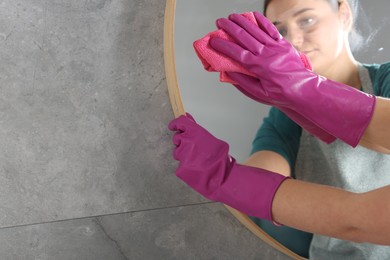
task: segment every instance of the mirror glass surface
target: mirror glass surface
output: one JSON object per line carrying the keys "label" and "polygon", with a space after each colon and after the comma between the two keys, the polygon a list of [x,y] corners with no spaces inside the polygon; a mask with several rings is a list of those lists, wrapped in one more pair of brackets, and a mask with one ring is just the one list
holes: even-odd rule
{"label": "mirror glass surface", "polygon": [[229,84],[219,82],[219,74],[205,71],[193,48],[193,42],[203,37],[209,32],[216,30],[215,20],[220,17],[226,17],[231,13],[241,13],[261,9],[262,1],[256,0],[224,1],[225,0],[197,1],[181,0],[176,2],[175,27],[175,57],[178,82],[184,107],[187,112],[191,113],[198,122],[217,137],[227,142],[230,146],[231,155],[239,161],[245,160],[249,155],[252,139],[262,119],[270,109],[245,97]]}
{"label": "mirror glass surface", "polygon": [[[234,0],[230,1],[218,0],[181,0],[176,2],[175,27],[175,58],[179,89],[185,110],[193,115],[198,122],[217,137],[229,143],[231,155],[236,158],[238,162],[243,162],[249,155],[253,138],[264,117],[268,114],[269,107],[255,102],[246,97],[229,84],[219,82],[219,74],[206,72],[197,57],[192,46],[193,42],[210,32],[216,30],[215,19],[225,17],[232,13],[241,13],[251,11],[262,11],[263,0]],[[361,1],[359,8],[359,16],[357,20],[357,27],[363,36],[364,46],[354,54],[357,60],[364,63],[380,63],[388,61],[390,54],[389,44],[390,40],[389,19],[387,13],[390,3],[386,0],[378,0],[374,1]]]}
{"label": "mirror glass surface", "polygon": [[[231,1],[217,0],[181,0],[176,2],[174,51],[178,84],[182,101],[185,111],[191,113],[198,122],[218,138],[227,142],[230,146],[230,154],[240,162],[244,162],[250,154],[252,141],[258,129],[269,110],[269,107],[256,102],[246,97],[231,85],[219,82],[219,73],[212,73],[205,71],[193,48],[193,42],[201,38],[210,32],[216,30],[215,20],[221,17],[226,17],[232,13],[240,13],[252,11],[262,11],[263,1],[259,0],[235,0]],[[390,30],[387,12],[390,2],[386,0],[377,0],[375,1],[361,1],[358,7],[359,13],[356,22],[356,27],[360,33],[362,42],[360,50],[354,51],[355,59],[362,63],[384,63],[390,60],[390,51],[388,47],[390,43]],[[276,239],[280,242],[283,239]]]}

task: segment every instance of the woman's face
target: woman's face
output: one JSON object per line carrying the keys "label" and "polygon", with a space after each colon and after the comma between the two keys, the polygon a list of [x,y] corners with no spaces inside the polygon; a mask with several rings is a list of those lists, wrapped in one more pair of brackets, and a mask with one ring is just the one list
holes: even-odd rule
{"label": "woman's face", "polygon": [[348,44],[347,39],[347,27],[344,20],[337,7],[332,6],[330,3],[324,0],[272,0],[268,6],[266,14],[268,19],[273,22],[283,36],[299,51],[304,53],[308,56],[312,63],[314,71],[320,74],[332,65],[344,50]]}

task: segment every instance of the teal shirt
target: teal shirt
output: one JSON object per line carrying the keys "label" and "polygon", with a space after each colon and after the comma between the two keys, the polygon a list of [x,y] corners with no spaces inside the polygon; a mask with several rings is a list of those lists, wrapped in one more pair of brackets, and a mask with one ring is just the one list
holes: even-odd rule
{"label": "teal shirt", "polygon": [[[252,149],[251,153],[266,150],[276,152],[285,158],[288,162],[292,170],[292,177],[295,177],[294,169],[299,149],[301,136],[302,132],[302,128],[289,118],[282,112],[276,108],[272,107],[269,112],[268,116],[264,120],[257,133],[253,141]],[[308,253],[312,234],[304,232],[288,227],[277,227],[267,221],[261,220],[256,218],[252,218],[261,228],[282,244],[293,251],[304,257],[308,257]],[[390,97],[390,62],[383,64],[364,64],[368,71],[372,84],[375,96]]]}

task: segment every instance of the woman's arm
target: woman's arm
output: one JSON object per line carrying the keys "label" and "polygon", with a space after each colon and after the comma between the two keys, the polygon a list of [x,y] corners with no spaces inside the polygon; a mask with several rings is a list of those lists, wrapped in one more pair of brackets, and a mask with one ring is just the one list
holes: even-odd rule
{"label": "woman's arm", "polygon": [[390,245],[390,186],[388,186],[365,193],[360,194],[348,192],[340,189],[322,185],[312,184],[300,181],[290,179],[283,182],[277,192],[273,201],[272,211],[274,220],[283,224],[312,233],[324,235],[357,242],[364,242],[387,245]]}
{"label": "woman's arm", "polygon": [[[210,134],[207,130],[198,125],[191,116],[187,114],[171,121],[168,128],[174,132],[173,141],[175,145],[174,158],[180,162],[175,174],[195,190],[210,200],[221,202],[247,214],[268,220],[273,220],[292,227],[313,233],[321,234],[349,240],[390,245],[390,186],[361,194],[357,194],[330,187],[302,182],[286,178],[274,172],[263,169],[237,164],[235,160],[228,154],[229,148],[228,144]],[[264,159],[256,164],[263,165],[270,169],[270,163],[277,165],[277,159],[272,159],[268,162]],[[274,156],[283,162],[283,158],[270,152],[263,152],[267,156]],[[282,169],[271,168],[278,172],[284,171]],[[256,153],[255,157],[262,155]]]}
{"label": "woman's arm", "polygon": [[365,132],[359,144],[367,148],[383,153],[390,154],[390,99],[385,98],[377,97],[377,99],[374,113],[370,123]]}
{"label": "woman's arm", "polygon": [[279,154],[275,152],[269,151],[258,151],[249,157],[244,164],[249,166],[256,167],[262,169],[266,169],[266,170],[281,174],[285,176],[290,176],[291,172],[290,167],[286,159]]}
{"label": "woman's arm", "polygon": [[[366,242],[380,244],[390,245],[390,202],[390,186],[365,193],[359,194],[328,186],[315,184],[294,180],[285,180],[278,190],[273,201],[272,211],[274,220],[285,225],[309,232],[357,242]],[[286,159],[277,153],[270,151],[260,151],[253,154],[245,163],[245,165],[269,170],[286,176],[290,176],[290,167]]]}

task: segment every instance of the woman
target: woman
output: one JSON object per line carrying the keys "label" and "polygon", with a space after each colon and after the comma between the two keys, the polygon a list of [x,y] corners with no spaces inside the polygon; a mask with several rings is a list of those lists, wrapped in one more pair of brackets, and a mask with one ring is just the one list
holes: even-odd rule
{"label": "woman", "polygon": [[[390,100],[378,96],[389,97],[390,87],[389,65],[376,66],[372,65],[359,66],[351,54],[348,38],[353,23],[351,9],[347,1],[305,0],[272,0],[265,3],[265,16],[274,23],[284,37],[298,50],[306,54],[313,64],[314,73],[305,69],[293,47],[280,37],[275,28],[268,20],[256,15],[260,28],[255,28],[237,15],[217,21],[219,28],[225,30],[238,44],[217,39],[211,42],[212,47],[239,63],[254,74],[255,78],[235,73],[228,74],[237,83],[236,87],[248,96],[258,101],[275,106],[280,109],[272,108],[270,114],[260,129],[254,142],[254,151],[245,166],[237,164],[228,154],[227,144],[215,138],[202,128],[188,115],[172,121],[169,129],[178,131],[174,138],[176,159],[181,161],[176,174],[193,188],[209,199],[219,201],[252,215],[316,234],[311,245],[310,257],[314,259],[385,259],[390,257],[389,247],[347,242],[343,240],[390,245],[390,206],[386,203],[390,196],[389,156],[385,155],[390,149],[390,134],[387,130],[390,125]],[[363,73],[368,73],[370,81],[373,85],[373,95],[367,95],[353,88],[367,90]],[[280,110],[308,131],[302,131],[298,125],[288,120]],[[293,174],[298,179],[319,184],[313,184],[284,177]],[[332,144],[324,144],[320,139]]]}

